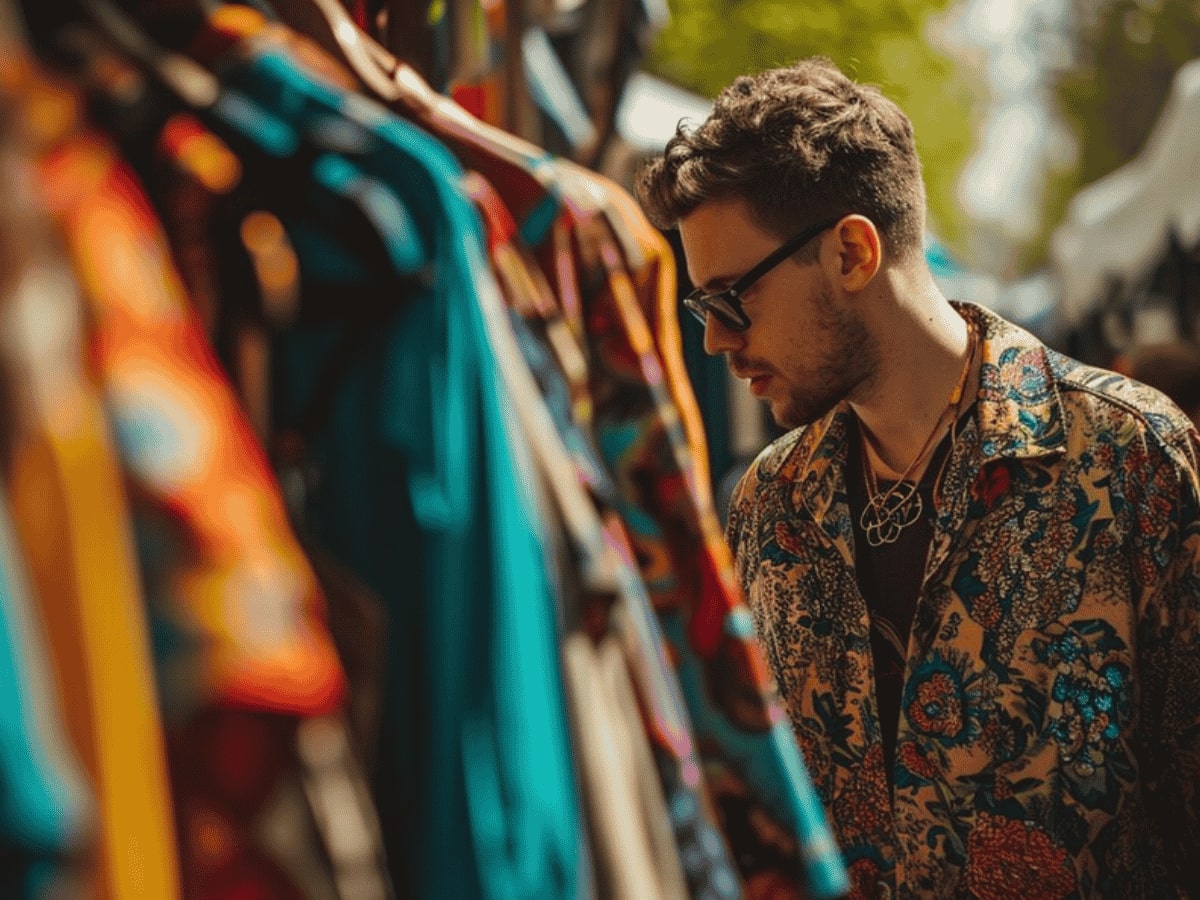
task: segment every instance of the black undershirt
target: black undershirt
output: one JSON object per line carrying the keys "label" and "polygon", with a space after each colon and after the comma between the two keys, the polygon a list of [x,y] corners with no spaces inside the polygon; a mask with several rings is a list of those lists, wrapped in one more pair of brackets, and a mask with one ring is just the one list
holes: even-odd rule
{"label": "black undershirt", "polygon": [[[875,670],[876,693],[885,763],[889,785],[893,785],[895,754],[909,633],[923,579],[935,516],[934,487],[952,445],[951,434],[947,433],[934,451],[917,488],[922,500],[922,513],[893,543],[872,547],[859,521],[867,499],[861,433],[856,422],[849,430],[846,463],[846,482],[849,507],[854,529],[857,582],[867,606],[871,622],[870,638]],[[877,487],[884,492],[897,482],[877,480]],[[957,427],[958,432],[973,409],[969,409],[960,416]]]}

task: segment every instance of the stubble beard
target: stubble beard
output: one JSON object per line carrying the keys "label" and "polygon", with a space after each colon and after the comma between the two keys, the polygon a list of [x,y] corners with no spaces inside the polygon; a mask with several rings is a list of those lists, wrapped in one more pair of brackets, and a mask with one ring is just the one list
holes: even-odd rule
{"label": "stubble beard", "polygon": [[877,365],[878,355],[876,342],[860,318],[847,311],[835,312],[829,292],[823,292],[815,306],[821,310],[814,333],[826,348],[803,385],[793,386],[785,400],[771,404],[771,413],[777,424],[786,430],[808,425],[824,417],[851,394],[855,387],[872,377]]}

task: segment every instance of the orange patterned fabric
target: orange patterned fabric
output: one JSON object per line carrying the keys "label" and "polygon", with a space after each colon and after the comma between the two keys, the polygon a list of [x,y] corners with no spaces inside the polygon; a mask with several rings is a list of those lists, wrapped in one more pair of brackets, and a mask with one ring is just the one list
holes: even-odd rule
{"label": "orange patterned fabric", "polygon": [[604,211],[611,224],[617,219],[640,251],[636,257],[625,250],[625,262],[635,292],[652,334],[659,357],[663,365],[664,379],[681,420],[695,474],[695,493],[710,508],[712,504],[708,449],[701,413],[684,361],[679,320],[676,261],[668,241],[646,218],[634,198],[617,184],[595,173],[585,172],[587,178],[603,190],[608,203]]}
{"label": "orange patterned fabric", "polygon": [[185,536],[186,554],[178,559],[165,592],[172,608],[164,611],[194,643],[195,659],[177,669],[189,683],[167,686],[173,699],[311,716],[336,709],[343,694],[343,677],[335,650],[322,620],[324,601],[310,567],[292,533],[268,463],[216,361],[197,317],[189,308],[152,213],[130,172],[98,137],[80,137],[48,152],[41,162],[42,187],[63,226],[92,311],[92,345],[137,499],[150,505]]}
{"label": "orange patterned fabric", "polygon": [[[185,296],[157,220],[133,174],[104,140],[81,130],[64,114],[57,132],[44,134],[38,186],[66,241],[87,302],[91,365],[99,376],[139,526],[142,574],[154,619],[161,697],[147,696],[135,706],[149,717],[162,705],[167,718],[174,810],[180,833],[178,857],[170,833],[139,861],[141,869],[181,882],[184,895],[202,897],[267,896],[284,898],[326,895],[332,877],[308,820],[296,734],[301,723],[339,710],[345,690],[342,669],[325,625],[323,595],[291,529],[272,472]],[[123,755],[138,777],[121,795],[166,800],[165,774],[145,750]],[[157,884],[145,891],[124,887],[109,896],[174,896],[179,889]],[[122,664],[128,655],[109,642],[105,666]],[[129,823],[104,821],[125,847]],[[63,496],[87,500],[87,485],[75,484]],[[103,710],[106,724],[121,701]],[[271,823],[294,823],[282,834]]]}
{"label": "orange patterned fabric", "polygon": [[[773,688],[772,681],[734,574],[732,556],[720,530],[708,487],[668,383],[667,369],[647,305],[659,316],[663,300],[656,292],[670,286],[664,269],[653,275],[654,240],[636,240],[640,228],[627,222],[618,198],[609,197],[610,185],[572,164],[558,162],[547,165],[563,205],[537,250],[544,275],[552,284],[567,322],[578,323],[587,355],[588,419],[576,422],[594,437],[617,489],[617,507],[643,581],[657,609],[684,692],[714,800],[750,898],[800,896],[803,889],[802,843],[817,861],[809,871],[839,875],[840,863]],[[502,181],[494,186],[511,209],[529,206],[517,183]]]}

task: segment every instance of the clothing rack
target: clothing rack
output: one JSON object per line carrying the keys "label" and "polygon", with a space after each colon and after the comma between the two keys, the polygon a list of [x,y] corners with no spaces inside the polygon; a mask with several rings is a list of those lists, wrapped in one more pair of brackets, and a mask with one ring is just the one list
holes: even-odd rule
{"label": "clothing rack", "polygon": [[[4,482],[0,510],[0,661],[9,665],[0,782],[17,800],[0,820],[0,880],[32,898],[51,885],[101,896],[381,898],[834,897],[848,890],[844,866],[773,686],[716,517],[698,408],[682,362],[673,252],[621,188],[585,166],[597,147],[563,156],[511,130],[513,78],[453,57],[446,73],[484,72],[481,82],[434,86],[396,45],[396,23],[413,18],[406,4],[291,0],[253,5],[85,1],[6,10],[0,91],[0,243],[9,255],[1,285]],[[513,24],[504,4],[454,3],[446,23]],[[613,3],[604,21],[613,29],[646,27],[648,6]],[[607,117],[608,101],[584,107]]]}

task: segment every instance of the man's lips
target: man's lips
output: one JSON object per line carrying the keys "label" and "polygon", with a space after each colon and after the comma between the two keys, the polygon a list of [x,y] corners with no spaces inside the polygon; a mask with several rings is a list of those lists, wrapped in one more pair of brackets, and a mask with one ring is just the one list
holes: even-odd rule
{"label": "man's lips", "polygon": [[743,367],[739,365],[734,364],[729,366],[730,370],[735,377],[742,380],[752,380],[758,377],[762,377],[767,374],[758,370]]}
{"label": "man's lips", "polygon": [[759,374],[751,377],[749,386],[752,393],[759,395],[765,391],[767,385],[770,380],[771,376],[766,374]]}
{"label": "man's lips", "polygon": [[749,381],[749,385],[752,392],[759,395],[765,388],[771,377],[770,373],[757,372],[753,370],[745,371],[733,367],[732,371],[735,377],[740,379]]}

